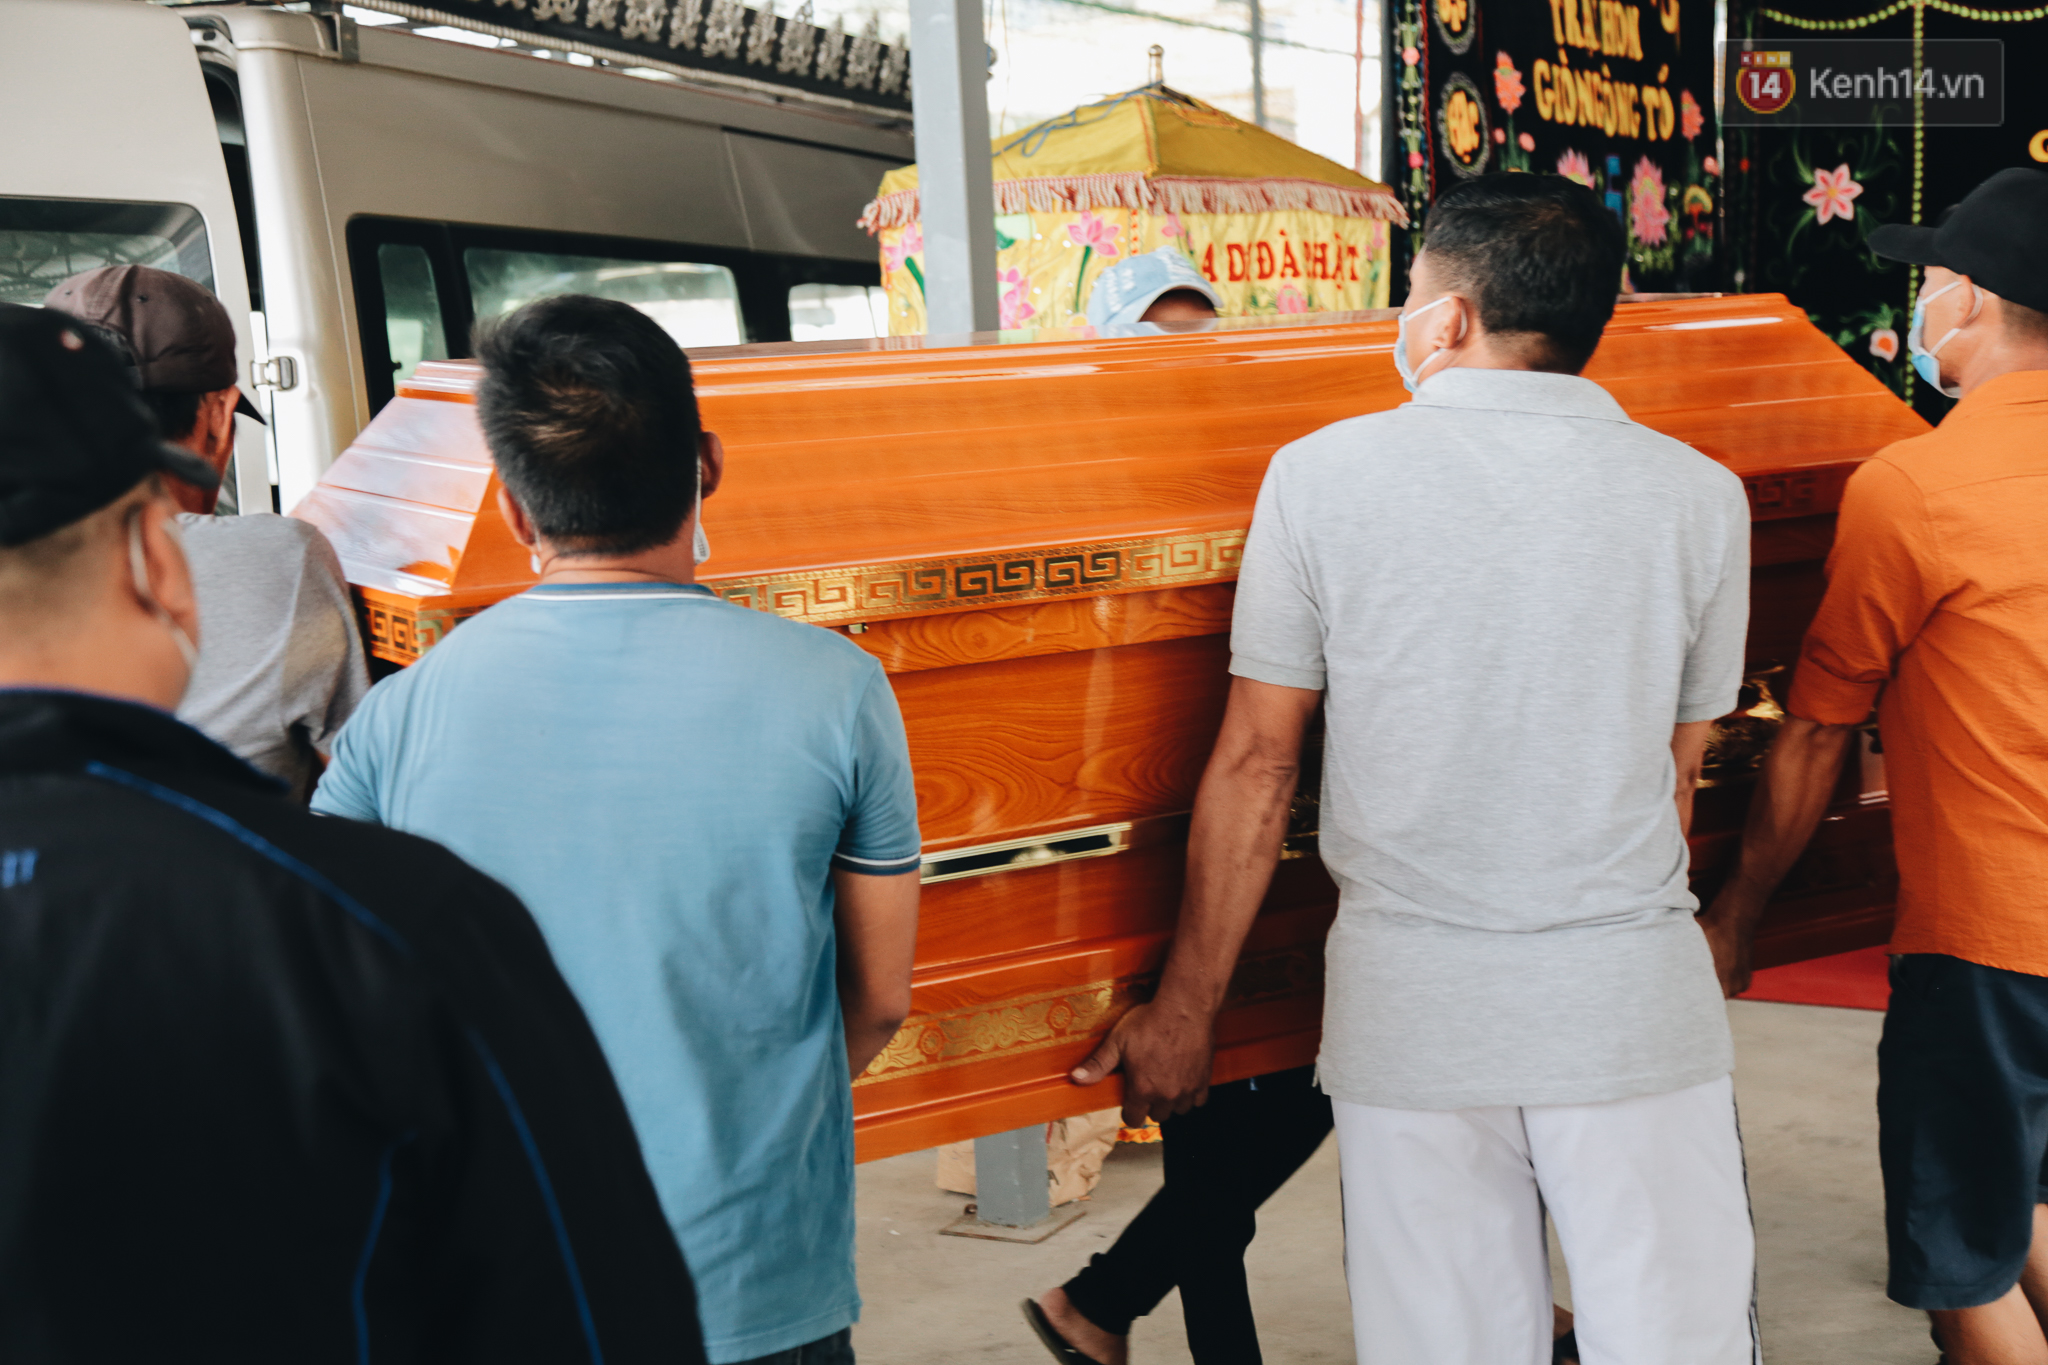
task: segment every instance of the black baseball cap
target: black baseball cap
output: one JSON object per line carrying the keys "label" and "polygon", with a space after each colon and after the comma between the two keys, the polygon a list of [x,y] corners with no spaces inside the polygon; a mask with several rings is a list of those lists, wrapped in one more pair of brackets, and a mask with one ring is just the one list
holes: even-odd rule
{"label": "black baseball cap", "polygon": [[[169,393],[211,393],[238,384],[235,332],[225,307],[201,284],[174,273],[141,265],[101,266],[68,278],[50,291],[43,303],[122,336],[131,351],[141,389]],[[236,411],[263,423],[263,419],[246,394],[239,396]]]}
{"label": "black baseball cap", "polygon": [[13,547],[36,540],[112,503],[153,473],[168,473],[206,490],[219,487],[219,476],[203,459],[162,439],[153,416],[136,391],[123,357],[74,318],[55,310],[0,304],[0,546]]}
{"label": "black baseball cap", "polygon": [[2024,168],[2007,168],[1988,178],[1942,216],[1937,226],[1893,224],[1875,228],[1866,239],[1869,247],[1877,256],[1923,266],[1938,266],[1963,274],[1998,297],[2048,313],[2048,173]]}

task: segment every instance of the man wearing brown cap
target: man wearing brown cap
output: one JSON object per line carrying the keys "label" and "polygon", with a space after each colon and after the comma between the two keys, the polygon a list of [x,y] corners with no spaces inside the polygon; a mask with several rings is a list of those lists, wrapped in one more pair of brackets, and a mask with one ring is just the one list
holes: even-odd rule
{"label": "man wearing brown cap", "polygon": [[[217,490],[178,480],[169,486],[183,512],[186,549],[200,603],[206,644],[179,715],[258,768],[285,781],[299,800],[307,797],[332,737],[367,690],[368,680],[340,565],[325,537],[307,522],[267,514],[213,517]],[[126,347],[141,394],[166,436],[222,475],[233,452],[237,412],[262,420],[238,388],[233,327],[222,304],[203,287],[179,275],[141,265],[101,267],[67,279],[50,293],[44,304],[94,325]]]}
{"label": "man wearing brown cap", "polygon": [[1872,252],[1926,269],[1908,345],[1921,378],[1960,401],[1933,432],[1890,445],[1856,470],[1843,495],[1826,596],[1804,642],[1783,725],[1754,798],[1739,869],[1703,921],[1728,995],[1748,985],[1750,936],[1765,903],[1821,819],[1850,741],[1875,707],[1880,722],[1900,880],[1888,1011],[1879,1052],[1880,1161],[1885,1185],[1892,1299],[1929,1312],[1950,1365],[2040,1365],[2048,1360],[2048,819],[2048,255],[2048,173],[2013,167],[1989,178],[1934,226],[1885,225],[1869,235]]}

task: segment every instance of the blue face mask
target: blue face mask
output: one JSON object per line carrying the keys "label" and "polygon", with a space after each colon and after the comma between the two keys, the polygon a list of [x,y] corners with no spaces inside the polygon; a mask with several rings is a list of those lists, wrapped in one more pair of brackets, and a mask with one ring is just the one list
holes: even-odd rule
{"label": "blue face mask", "polygon": [[1982,306],[1982,292],[1976,292],[1975,304],[1963,325],[1952,328],[1931,348],[1924,344],[1925,311],[1928,303],[1961,286],[1965,281],[1959,279],[1916,301],[1907,338],[1907,346],[1916,373],[1924,382],[1950,398],[1961,397],[1961,387],[1942,385],[1938,354],[1943,347],[1978,315]]}
{"label": "blue face mask", "polygon": [[[1424,359],[1420,365],[1411,365],[1408,358],[1406,339],[1406,329],[1409,322],[1452,300],[1456,297],[1448,294],[1410,313],[1403,312],[1397,320],[1397,336],[1393,359],[1407,391],[1414,392],[1421,381],[1421,373],[1437,355],[1442,354],[1445,348],[1439,348]],[[1461,317],[1460,341],[1465,336]]]}

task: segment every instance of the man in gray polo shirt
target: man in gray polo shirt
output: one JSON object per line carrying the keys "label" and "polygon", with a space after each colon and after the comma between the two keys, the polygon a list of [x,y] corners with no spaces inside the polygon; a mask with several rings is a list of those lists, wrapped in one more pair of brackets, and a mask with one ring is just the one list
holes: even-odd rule
{"label": "man in gray polo shirt", "polygon": [[1331,426],[1279,451],[1260,492],[1237,595],[1230,706],[1196,806],[1186,895],[1175,945],[1155,1002],[1132,1011],[1084,1072],[1124,1066],[1128,1115],[1180,1113],[1205,1095],[1214,1016],[1278,855],[1305,724],[1327,702],[1321,852],[1342,893],[1328,948],[1328,992],[1319,1075],[1336,1111],[1358,1357],[1365,1365],[1536,1365],[1550,1359],[1551,1293],[1542,1226],[1548,1208],[1569,1265],[1584,1365],[1744,1365],[1757,1357],[1751,1317],[1754,1250],[1731,1090],[1732,1046],[1714,970],[1687,885],[1686,823],[1709,723],[1736,703],[1747,614],[1749,512],[1737,477],[1685,445],[1635,424],[1603,389],[1579,376],[1612,312],[1625,246],[1618,224],[1590,192],[1554,176],[1495,175],[1457,185],[1433,206],[1395,353],[1414,402]]}

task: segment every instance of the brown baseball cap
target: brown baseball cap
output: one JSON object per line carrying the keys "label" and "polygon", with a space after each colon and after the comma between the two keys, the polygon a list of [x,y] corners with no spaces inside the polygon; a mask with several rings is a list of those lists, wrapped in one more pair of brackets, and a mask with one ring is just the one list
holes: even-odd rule
{"label": "brown baseball cap", "polygon": [[[169,393],[211,393],[238,384],[235,335],[226,309],[210,291],[186,277],[144,265],[98,267],[64,280],[44,299],[44,305],[113,332],[128,344],[142,390]],[[237,412],[263,421],[245,393],[238,399]]]}

